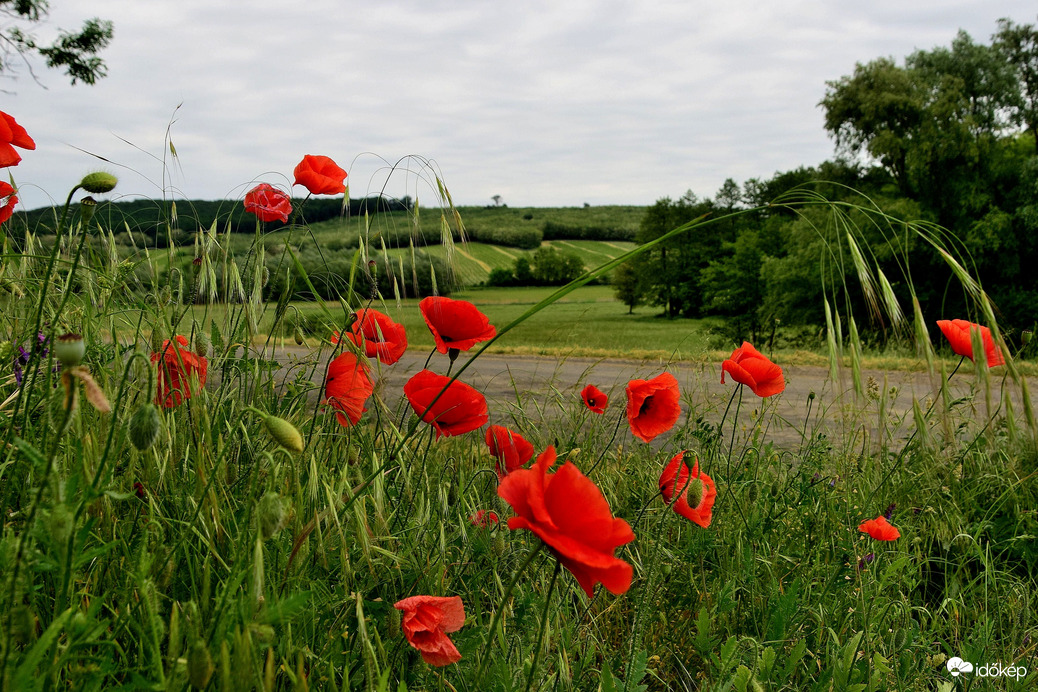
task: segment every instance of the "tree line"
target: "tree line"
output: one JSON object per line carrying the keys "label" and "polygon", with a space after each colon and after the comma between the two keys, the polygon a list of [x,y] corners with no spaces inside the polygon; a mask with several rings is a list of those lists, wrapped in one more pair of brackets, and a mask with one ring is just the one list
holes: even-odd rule
{"label": "tree line", "polygon": [[[940,252],[918,235],[880,232],[890,218],[925,220],[947,230],[945,238],[993,300],[1001,324],[1017,332],[1034,327],[1038,305],[1038,283],[1030,272],[1038,257],[1038,30],[1003,18],[989,44],[981,44],[961,31],[949,46],[917,51],[899,63],[887,57],[856,65],[854,73],[830,82],[821,101],[827,133],[835,140],[836,156],[823,164],[777,174],[769,180],[726,181],[711,200],[688,192],[678,199],[662,198],[646,212],[635,242],[644,244],[691,219],[720,219],[665,242],[620,269],[612,276],[618,297],[632,307],[643,303],[658,306],[670,317],[724,316],[732,338],[758,339],[776,324],[824,324],[824,286],[842,293],[859,319],[883,339],[889,326],[876,315],[869,321],[866,295],[856,286],[854,249],[842,233],[841,223],[854,223],[868,242],[867,253],[890,283],[889,290],[905,306],[916,296],[925,314],[939,318],[965,315],[968,301]],[[822,198],[844,206],[835,218],[831,206],[774,204],[778,200]]]}

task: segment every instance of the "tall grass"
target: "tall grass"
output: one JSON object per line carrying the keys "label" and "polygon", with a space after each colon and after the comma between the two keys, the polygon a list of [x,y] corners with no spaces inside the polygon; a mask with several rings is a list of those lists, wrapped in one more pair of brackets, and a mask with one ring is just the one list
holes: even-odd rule
{"label": "tall grass", "polygon": [[[297,309],[285,300],[265,305],[255,299],[264,278],[259,226],[249,254],[232,254],[218,228],[200,234],[193,246],[165,250],[167,267],[183,252],[202,260],[189,272],[173,272],[153,295],[127,290],[125,259],[111,252],[112,232],[83,217],[66,217],[48,254],[33,237],[4,239],[2,337],[8,341],[3,362],[21,367],[20,383],[5,370],[0,407],[4,447],[0,460],[0,684],[6,689],[218,689],[685,690],[708,689],[930,690],[970,686],[976,678],[953,678],[944,664],[949,657],[1028,668],[1009,688],[1031,686],[1038,620],[1035,424],[1025,391],[1025,412],[1010,411],[1006,387],[1027,387],[1011,360],[1001,374],[977,368],[975,396],[952,399],[946,380],[968,375],[939,370],[918,301],[903,306],[890,284],[910,279],[910,266],[896,279],[879,272],[868,238],[878,232],[892,248],[905,231],[936,247],[976,306],[976,316],[999,334],[988,300],[941,229],[888,219],[865,203],[851,207],[815,198],[789,198],[779,203],[827,210],[820,274],[826,282],[832,380],[817,385],[849,394],[836,402],[807,399],[801,443],[786,448],[769,439],[777,407],[740,387],[728,402],[697,403],[687,396],[679,425],[650,447],[628,435],[623,391],[615,387],[605,416],[588,414],[575,391],[596,378],[592,368],[581,382],[555,381],[542,407],[516,382],[514,401],[492,402],[491,423],[507,424],[543,450],[550,445],[585,472],[638,537],[617,553],[635,568],[631,588],[620,596],[599,589],[591,599],[530,532],[508,530],[492,462],[478,433],[439,440],[406,406],[376,392],[359,424],[345,428],[320,404],[329,360],[347,347],[322,343],[288,369],[254,348],[263,311],[273,311],[271,333]],[[849,261],[872,308],[909,336],[933,366],[934,392],[902,419],[892,414],[898,393],[862,378],[860,341],[839,265]],[[178,407],[162,410],[157,442],[140,450],[132,421],[156,395],[151,354],[178,333],[208,359],[208,384]],[[454,666],[432,668],[406,643],[394,602],[418,594],[462,597],[467,620],[451,637],[463,657]],[[718,485],[713,522],[705,530],[676,515],[658,497],[660,469],[679,450],[689,450]],[[469,362],[508,340],[513,330],[651,244],[609,261],[521,310],[495,337],[453,363],[433,352],[428,367],[464,380]],[[82,400],[90,390],[63,376],[49,348],[65,332],[81,332],[87,345],[84,363],[112,406],[105,414]],[[323,318],[345,330],[358,303],[377,307],[393,297],[343,294],[339,305],[319,304]],[[860,522],[886,512],[903,535],[896,542],[876,543],[855,529]],[[300,430],[305,448],[299,455],[278,444],[263,423],[271,415]],[[212,296],[217,265],[229,276],[225,308],[199,314],[191,307],[199,296]],[[437,196],[445,226],[460,223],[437,173],[431,173]],[[309,281],[290,249],[276,270]],[[503,522],[480,528],[469,520],[478,509],[495,511]],[[719,221],[699,218],[654,243]],[[363,248],[357,250],[353,272],[368,270]],[[129,262],[158,261],[144,249]],[[305,224],[292,224],[286,235],[309,233]]]}

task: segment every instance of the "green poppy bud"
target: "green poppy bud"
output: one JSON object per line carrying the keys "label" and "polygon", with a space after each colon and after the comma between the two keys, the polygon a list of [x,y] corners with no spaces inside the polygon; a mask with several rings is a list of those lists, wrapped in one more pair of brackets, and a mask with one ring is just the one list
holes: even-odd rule
{"label": "green poppy bud", "polygon": [[290,452],[298,454],[302,452],[304,448],[304,442],[300,433],[296,427],[287,421],[281,418],[269,415],[264,419],[264,423],[268,432],[275,441],[282,447]]}
{"label": "green poppy bud", "polygon": [[101,194],[109,192],[115,188],[118,182],[117,177],[110,173],[102,171],[98,171],[85,175],[80,182],[79,187],[92,194]]}
{"label": "green poppy bud", "polygon": [[386,625],[387,639],[394,639],[399,636],[401,629],[401,611],[394,608],[388,612]]}
{"label": "green poppy bud", "polygon": [[1021,332],[1021,344],[1026,345],[1030,342],[1033,336],[1033,332],[1030,330],[1025,330]]}
{"label": "green poppy bud", "polygon": [[215,668],[209,649],[202,640],[198,638],[191,646],[188,652],[187,661],[188,678],[192,686],[198,689],[203,689],[207,686]]}
{"label": "green poppy bud", "polygon": [[211,348],[211,341],[208,335],[203,330],[197,330],[194,335],[195,353],[202,358],[208,358]]}
{"label": "green poppy bud", "polygon": [[156,440],[161,429],[161,418],[157,408],[154,404],[149,402],[136,411],[129,421],[128,427],[129,439],[136,449],[143,451],[151,447]]}
{"label": "green poppy bud", "polygon": [[83,337],[80,334],[68,333],[58,337],[54,342],[53,347],[54,355],[65,368],[76,366],[80,364],[85,356],[86,348]]}
{"label": "green poppy bud", "polygon": [[261,534],[265,541],[277,535],[287,523],[289,518],[289,504],[287,500],[280,498],[276,492],[270,491],[263,495],[258,504],[257,508]]}
{"label": "green poppy bud", "polygon": [[700,478],[693,478],[688,482],[687,493],[687,500],[690,506],[694,508],[699,506],[702,502],[704,495],[704,484]]}

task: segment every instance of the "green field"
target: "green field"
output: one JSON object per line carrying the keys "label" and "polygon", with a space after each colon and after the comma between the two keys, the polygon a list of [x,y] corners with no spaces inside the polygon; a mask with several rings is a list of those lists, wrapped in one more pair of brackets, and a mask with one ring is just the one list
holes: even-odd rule
{"label": "green field", "polygon": [[[578,289],[525,321],[500,339],[492,348],[494,352],[658,358],[686,360],[702,358],[708,353],[711,330],[721,324],[716,320],[670,320],[659,317],[657,308],[643,307],[628,315],[628,308],[615,299],[609,286],[587,286]],[[453,297],[468,300],[477,305],[498,328],[502,328],[556,290],[548,287],[474,288],[454,293]],[[420,313],[417,300],[403,300],[398,304],[391,299],[378,307],[406,327],[410,346],[416,348],[432,348],[433,341]],[[196,321],[208,325],[212,319],[222,326],[227,313],[226,305],[199,306],[194,306],[191,314]],[[316,302],[298,302],[293,304],[300,313],[323,322],[324,312]],[[269,305],[259,325],[261,331],[269,332],[273,319],[273,306]],[[341,325],[329,323],[327,329],[315,329],[310,339],[324,338],[319,332],[330,332]],[[337,303],[325,303],[332,315],[341,316],[342,310]],[[291,333],[281,334],[290,339]]]}

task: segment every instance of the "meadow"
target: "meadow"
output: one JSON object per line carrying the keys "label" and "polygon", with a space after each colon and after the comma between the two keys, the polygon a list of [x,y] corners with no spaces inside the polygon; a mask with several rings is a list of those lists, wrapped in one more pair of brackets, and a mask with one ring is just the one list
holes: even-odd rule
{"label": "meadow", "polygon": [[[941,360],[915,313],[916,354],[935,384],[931,393],[895,415],[896,392],[861,380],[862,351],[853,323],[826,331],[825,344],[835,376],[846,362],[848,391],[819,415],[847,421],[845,436],[807,435],[791,449],[768,439],[784,384],[782,351],[767,356],[745,346],[718,356],[709,343],[710,323],[658,320],[649,309],[630,316],[605,287],[583,285],[609,271],[620,255],[564,288],[463,291],[421,304],[378,294],[310,304],[262,301],[263,270],[255,256],[271,214],[291,217],[285,192],[256,188],[244,200],[258,222],[248,251],[238,256],[244,288],[240,302],[195,305],[203,277],[233,249],[219,243],[141,250],[130,262],[185,266],[184,272],[149,271],[169,282],[152,293],[127,290],[125,256],[103,251],[101,217],[82,203],[57,226],[59,241],[38,252],[30,239],[4,238],[2,336],[7,370],[0,385],[2,541],[0,545],[0,683],[5,689],[582,690],[940,690],[1033,687],[1038,628],[1037,428],[1026,383],[1010,353],[992,355],[1000,333],[981,292],[976,309],[992,332],[959,332],[950,346],[963,356]],[[550,387],[551,415],[516,402],[505,416],[466,384],[465,364],[485,351],[557,352],[575,345],[591,354],[618,348],[662,359],[653,377],[607,388],[594,372]],[[728,403],[706,412],[666,372],[676,358],[710,359],[727,374]],[[289,377],[250,348],[268,338],[296,338],[289,320],[310,316],[317,329],[300,339],[309,348]],[[426,369],[408,380],[398,404],[371,393],[402,351],[427,354]],[[103,198],[116,180],[84,178],[83,190]],[[946,383],[966,378],[973,393],[954,397]],[[324,329],[333,325],[345,336],[334,346]],[[308,190],[329,180],[303,173]],[[837,386],[821,372],[817,388]],[[1006,393],[1022,390],[1018,410]]]}

